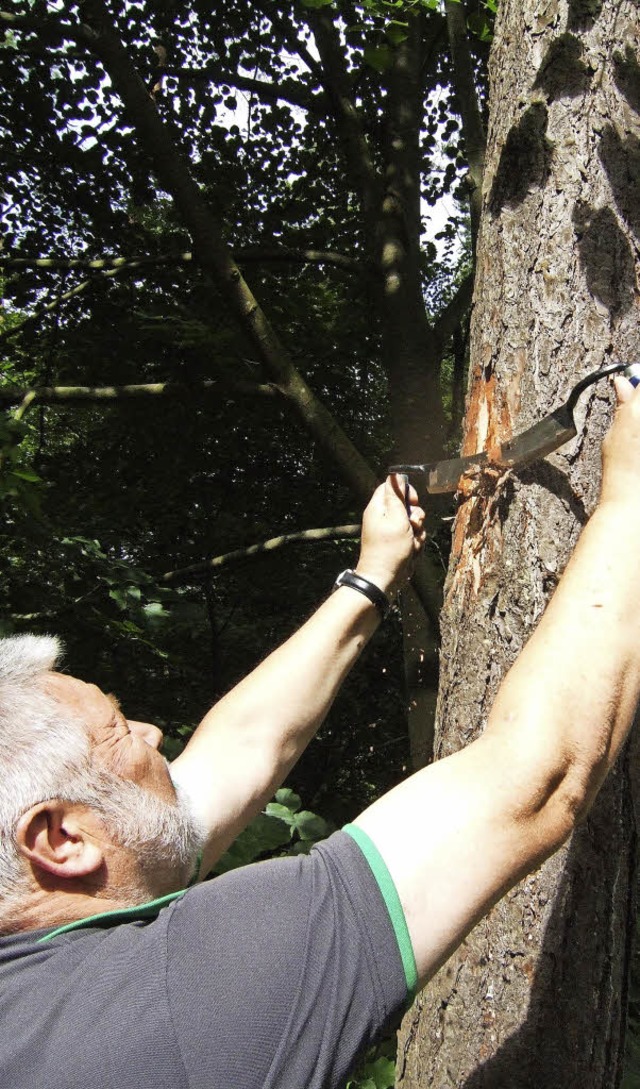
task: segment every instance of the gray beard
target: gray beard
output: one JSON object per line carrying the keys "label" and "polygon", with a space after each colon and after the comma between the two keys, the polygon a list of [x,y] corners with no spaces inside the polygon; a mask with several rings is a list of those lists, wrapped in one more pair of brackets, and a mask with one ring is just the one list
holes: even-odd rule
{"label": "gray beard", "polygon": [[136,856],[142,881],[149,888],[168,886],[166,891],[173,891],[184,887],[194,875],[199,854],[206,841],[206,831],[193,812],[186,793],[176,786],[177,799],[175,803],[165,801],[138,785],[106,773],[109,782],[104,784],[99,805],[107,825],[115,841]]}

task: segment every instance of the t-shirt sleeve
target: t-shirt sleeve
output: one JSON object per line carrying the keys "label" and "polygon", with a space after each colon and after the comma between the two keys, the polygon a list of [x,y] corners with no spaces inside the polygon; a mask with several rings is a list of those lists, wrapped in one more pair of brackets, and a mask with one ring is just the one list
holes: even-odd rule
{"label": "t-shirt sleeve", "polygon": [[190,1089],[317,1089],[338,1086],[350,1071],[358,1054],[401,1014],[407,999],[407,974],[396,926],[372,865],[353,836],[339,831],[304,856],[259,863],[224,875],[189,891],[172,909],[167,932],[167,986],[171,1016]]}

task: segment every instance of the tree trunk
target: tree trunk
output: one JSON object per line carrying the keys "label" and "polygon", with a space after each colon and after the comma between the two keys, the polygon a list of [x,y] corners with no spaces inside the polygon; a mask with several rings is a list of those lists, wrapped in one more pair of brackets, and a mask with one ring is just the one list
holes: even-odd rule
{"label": "tree trunk", "polygon": [[[491,63],[490,119],[471,344],[471,375],[464,444],[466,454],[518,433],[563,401],[578,378],[608,361],[637,359],[637,253],[640,219],[637,183],[640,160],[640,30],[634,0],[501,0]],[[620,1082],[626,1007],[626,985],[634,920],[632,882],[635,841],[629,756],[620,761],[587,821],[561,852],[509,893],[472,934],[424,992],[405,1019],[400,1041],[398,1085],[443,1089],[612,1089]],[[436,756],[446,756],[481,733],[498,686],[540,616],[598,495],[601,439],[611,417],[612,393],[603,381],[583,395],[576,412],[579,436],[557,453],[523,471],[484,481],[480,490],[462,500],[454,528],[453,552],[446,586]]]}

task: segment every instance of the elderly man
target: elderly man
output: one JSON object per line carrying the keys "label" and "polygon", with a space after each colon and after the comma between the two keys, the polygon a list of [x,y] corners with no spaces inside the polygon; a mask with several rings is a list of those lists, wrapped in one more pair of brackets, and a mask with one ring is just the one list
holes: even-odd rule
{"label": "elderly man", "polygon": [[209,713],[171,770],[159,754],[156,728],[127,720],[114,699],[69,676],[50,672],[56,648],[51,640],[26,637],[4,641],[0,663],[1,768],[0,975],[3,1032],[0,1083],[9,1089],[167,1089],[338,1086],[359,1051],[399,1014],[413,990],[427,980],[501,894],[560,845],[586,812],[625,738],[640,695],[640,573],[615,558],[635,552],[640,528],[640,394],[620,380],[617,417],[605,443],[602,496],[539,628],[502,684],[483,737],[456,754],[416,773],[305,857],[260,863],[181,892],[201,847],[203,873],[279,784],[319,725],[347,671],[374,630],[385,602],[407,576],[423,537],[423,513],[413,506],[410,523],[393,480],[378,489],[365,513],[358,577],[348,576],[302,629]]}

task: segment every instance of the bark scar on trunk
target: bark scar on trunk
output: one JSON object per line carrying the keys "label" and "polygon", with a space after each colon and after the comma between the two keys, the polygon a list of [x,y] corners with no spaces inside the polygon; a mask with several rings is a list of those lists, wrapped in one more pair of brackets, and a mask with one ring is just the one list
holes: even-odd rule
{"label": "bark scar on trunk", "polygon": [[464,501],[459,509],[454,526],[452,549],[452,561],[456,568],[450,589],[468,571],[473,571],[473,585],[475,594],[479,587],[478,556],[483,549],[482,567],[489,570],[501,539],[501,532],[490,532],[496,521],[495,514],[501,514],[501,502],[504,498],[504,485],[512,479],[512,473],[491,464],[491,450],[498,452],[500,447],[513,433],[510,403],[515,403],[513,385],[520,383],[516,377],[505,392],[499,387],[495,374],[489,367],[488,371],[478,373],[471,387],[462,452],[464,456],[486,449],[489,454],[489,462],[479,470],[461,479],[459,495]]}

